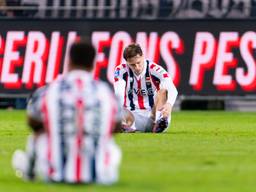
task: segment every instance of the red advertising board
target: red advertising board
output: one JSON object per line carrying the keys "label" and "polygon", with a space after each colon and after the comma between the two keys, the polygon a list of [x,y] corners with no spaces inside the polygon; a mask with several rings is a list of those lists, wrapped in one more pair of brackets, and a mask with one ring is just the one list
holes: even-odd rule
{"label": "red advertising board", "polygon": [[68,54],[69,47],[72,42],[82,36],[88,37],[96,47],[97,51],[94,74],[96,78],[100,78],[112,83],[115,66],[124,61],[122,57],[122,51],[127,44],[134,42],[141,44],[145,57],[161,65],[170,72],[180,95],[191,96],[254,96],[256,92],[256,62],[255,57],[256,41],[255,22],[251,20],[182,20],[167,21],[161,20],[155,21],[137,20],[35,20],[0,20],[0,95],[11,95],[30,94],[34,89],[52,81],[67,70]]}

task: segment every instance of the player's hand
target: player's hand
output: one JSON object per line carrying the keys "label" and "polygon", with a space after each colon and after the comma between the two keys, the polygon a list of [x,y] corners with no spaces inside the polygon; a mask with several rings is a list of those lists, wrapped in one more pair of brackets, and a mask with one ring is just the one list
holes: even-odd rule
{"label": "player's hand", "polygon": [[168,103],[164,104],[164,106],[162,108],[161,113],[163,117],[169,118],[169,117],[171,114],[172,109],[172,105]]}

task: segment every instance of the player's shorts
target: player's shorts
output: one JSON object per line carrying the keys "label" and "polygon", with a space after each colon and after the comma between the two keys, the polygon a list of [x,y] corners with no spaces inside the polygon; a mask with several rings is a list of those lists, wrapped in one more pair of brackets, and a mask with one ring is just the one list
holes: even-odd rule
{"label": "player's shorts", "polygon": [[[152,118],[149,116],[151,115],[150,112],[146,111],[133,111],[132,114],[133,114],[135,119],[135,123],[136,131],[141,132],[152,132],[154,126],[154,122]],[[168,119],[168,127],[163,131],[166,132],[170,124],[171,120],[170,116]]]}
{"label": "player's shorts", "polygon": [[152,118],[150,116],[150,114],[149,114],[145,111],[144,115],[142,112],[133,111],[135,112],[132,112],[132,115],[133,113],[135,119],[135,123],[136,131],[143,132],[152,132],[153,126],[154,126],[154,122]]}

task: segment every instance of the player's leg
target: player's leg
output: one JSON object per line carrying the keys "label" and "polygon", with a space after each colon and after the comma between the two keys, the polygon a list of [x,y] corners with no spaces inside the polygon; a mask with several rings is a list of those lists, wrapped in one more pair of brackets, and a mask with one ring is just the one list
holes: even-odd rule
{"label": "player's leg", "polygon": [[132,112],[126,109],[124,109],[124,111],[122,113],[122,126],[123,132],[134,132],[138,131],[139,132],[152,132],[153,126],[154,126],[154,122],[152,118],[150,117],[150,113],[147,111],[136,111]]}
{"label": "player's leg", "polygon": [[38,176],[44,180],[46,179],[46,166],[43,166],[47,164],[46,157],[46,136],[45,134],[41,134],[36,136],[33,134],[28,137],[27,141],[26,150],[24,151],[20,150],[16,150],[13,155],[12,160],[12,165],[18,177],[22,177],[23,179],[27,179],[31,180]]}
{"label": "player's leg", "polygon": [[118,181],[119,177],[119,171],[121,160],[122,154],[120,148],[115,144],[114,140],[111,139],[104,147],[102,147],[98,154],[96,160],[97,158],[96,166],[97,178],[96,182],[98,183],[107,185],[112,184]]}
{"label": "player's leg", "polygon": [[136,131],[135,122],[135,118],[133,113],[127,109],[123,108],[122,113],[122,128],[124,132],[134,132]]}
{"label": "player's leg", "polygon": [[49,181],[48,174],[49,166],[49,162],[46,155],[48,151],[47,152],[48,146],[47,141],[48,143],[47,135],[45,134],[39,134],[41,135],[37,138],[36,145],[36,154],[37,156],[35,170],[36,176],[40,178],[41,180],[45,181]]}
{"label": "player's leg", "polygon": [[149,113],[145,111],[144,113],[142,112],[134,112],[133,114],[135,118],[135,123],[136,131],[141,132],[152,132],[153,126],[154,126],[154,122],[152,118],[151,118]]}
{"label": "player's leg", "polygon": [[25,179],[33,179],[35,176],[34,168],[35,162],[35,137],[34,135],[30,135],[28,138],[27,142],[26,151],[19,150],[19,149],[14,152],[12,159],[12,165],[14,169],[17,176],[22,178]]}

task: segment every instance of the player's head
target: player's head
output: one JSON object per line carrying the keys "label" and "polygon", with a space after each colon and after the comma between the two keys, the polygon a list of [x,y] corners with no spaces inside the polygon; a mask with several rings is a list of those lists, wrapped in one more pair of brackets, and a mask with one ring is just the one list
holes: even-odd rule
{"label": "player's head", "polygon": [[88,41],[84,39],[80,40],[82,41],[78,41],[72,44],[70,50],[70,59],[69,70],[80,69],[82,69],[88,71],[92,71],[92,70],[94,66],[94,60],[96,52],[95,49],[92,44]]}
{"label": "player's head", "polygon": [[140,75],[142,72],[144,68],[144,58],[142,50],[139,44],[133,43],[129,45],[124,49],[123,56],[124,60],[125,59],[127,64],[136,75]]}

